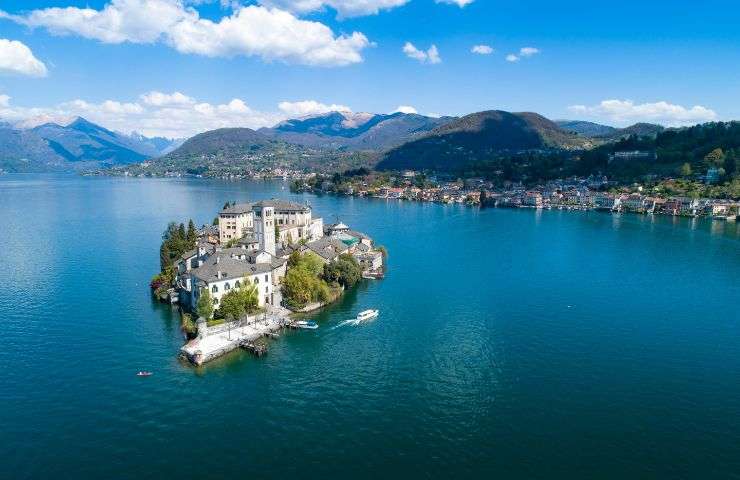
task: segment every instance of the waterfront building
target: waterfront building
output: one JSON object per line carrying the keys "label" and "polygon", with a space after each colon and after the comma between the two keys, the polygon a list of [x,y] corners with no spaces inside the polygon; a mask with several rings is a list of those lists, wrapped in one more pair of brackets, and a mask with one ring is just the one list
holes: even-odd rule
{"label": "waterfront building", "polygon": [[219,237],[221,243],[239,239],[250,234],[258,236],[260,231],[264,231],[265,226],[260,219],[261,212],[266,209],[265,214],[271,216],[266,221],[274,231],[276,225],[279,231],[278,244],[292,241],[296,242],[304,239],[308,241],[316,240],[322,236],[323,222],[321,218],[313,218],[311,208],[307,205],[289,201],[272,199],[258,202],[232,205],[222,210],[219,214]]}

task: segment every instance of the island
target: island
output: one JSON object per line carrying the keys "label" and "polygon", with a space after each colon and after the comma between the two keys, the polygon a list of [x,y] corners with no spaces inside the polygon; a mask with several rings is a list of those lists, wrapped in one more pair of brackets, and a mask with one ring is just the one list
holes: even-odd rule
{"label": "island", "polygon": [[386,250],[376,245],[371,237],[340,222],[324,225],[322,218],[315,218],[309,205],[285,200],[272,199],[248,203],[226,203],[212,224],[196,229],[192,221],[188,225],[171,223],[165,232],[160,250],[161,270],[150,283],[156,296],[179,306],[183,328],[188,340],[181,350],[182,356],[198,366],[239,347],[244,347],[259,355],[265,351],[265,343],[254,343],[262,337],[276,336],[278,330],[297,326],[293,314],[315,310],[339,298],[345,289],[350,288],[363,279],[378,279],[384,276]]}

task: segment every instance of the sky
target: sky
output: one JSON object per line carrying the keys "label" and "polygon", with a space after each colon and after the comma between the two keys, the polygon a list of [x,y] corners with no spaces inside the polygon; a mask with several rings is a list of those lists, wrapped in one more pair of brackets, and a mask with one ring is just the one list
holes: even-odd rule
{"label": "sky", "polygon": [[180,138],[214,128],[233,126],[259,128],[290,118],[330,111],[389,113],[399,111],[429,115],[463,115],[481,110],[533,111],[554,119],[580,119],[621,126],[643,121],[679,126],[710,121],[740,119],[740,5],[737,1],[625,0],[618,2],[530,0],[0,0],[0,120],[25,128],[49,121],[64,123],[79,115],[114,130]]}

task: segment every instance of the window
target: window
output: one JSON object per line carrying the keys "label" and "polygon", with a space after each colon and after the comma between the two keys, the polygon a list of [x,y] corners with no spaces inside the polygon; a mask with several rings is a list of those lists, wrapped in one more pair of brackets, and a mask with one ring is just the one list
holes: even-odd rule
{"label": "window", "polygon": [[267,293],[269,292],[269,288],[267,285],[265,288],[265,292]]}
{"label": "window", "polygon": [[235,283],[235,288],[237,288],[237,289],[241,287],[241,284],[239,280],[238,279]]}
{"label": "window", "polygon": [[265,282],[268,282],[269,281],[269,277],[266,273],[265,278]]}
{"label": "window", "polygon": [[224,290],[227,291],[231,289],[231,287],[229,283],[227,281],[224,286]]}
{"label": "window", "polygon": [[254,278],[254,283],[257,284],[259,283],[259,278],[257,277]]}
{"label": "window", "polygon": [[213,304],[216,305],[218,304],[218,300],[217,298],[213,298]]}
{"label": "window", "polygon": [[219,291],[217,286],[215,285],[213,285],[212,289],[212,293],[217,293]]}

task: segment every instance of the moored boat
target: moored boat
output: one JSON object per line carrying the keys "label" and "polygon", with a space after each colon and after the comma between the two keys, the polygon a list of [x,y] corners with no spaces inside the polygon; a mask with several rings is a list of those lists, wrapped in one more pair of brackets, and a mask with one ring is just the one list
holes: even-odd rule
{"label": "moored boat", "polygon": [[370,310],[366,310],[359,313],[356,318],[359,322],[371,319],[377,317],[379,314],[379,310],[375,309],[368,309]]}

